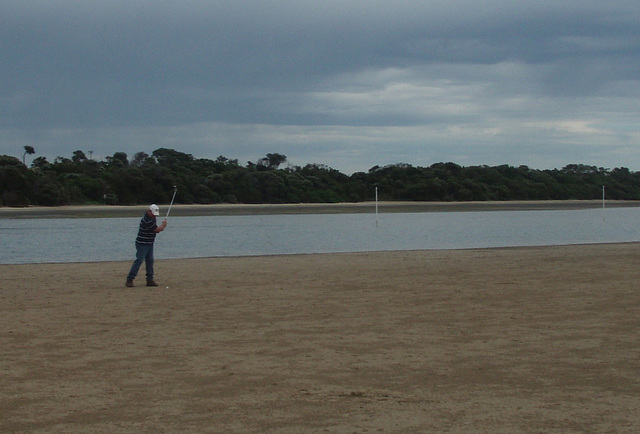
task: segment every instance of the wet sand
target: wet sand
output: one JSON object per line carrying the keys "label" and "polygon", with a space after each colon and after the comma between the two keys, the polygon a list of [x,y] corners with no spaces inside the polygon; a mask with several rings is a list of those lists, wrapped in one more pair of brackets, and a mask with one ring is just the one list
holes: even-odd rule
{"label": "wet sand", "polygon": [[64,264],[0,265],[0,409],[0,432],[271,432],[275,433],[454,432],[512,433],[517,432],[638,432],[640,428],[640,243],[446,251],[423,251],[168,260],[156,260],[157,287],[124,288],[124,278],[131,262]]}

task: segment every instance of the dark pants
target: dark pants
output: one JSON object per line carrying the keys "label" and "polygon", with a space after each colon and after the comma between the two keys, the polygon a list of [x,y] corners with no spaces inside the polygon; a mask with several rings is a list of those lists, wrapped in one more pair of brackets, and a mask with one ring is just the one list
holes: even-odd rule
{"label": "dark pants", "polygon": [[136,276],[143,261],[145,261],[146,271],[146,278],[148,281],[153,280],[154,275],[154,271],[153,267],[154,263],[153,248],[154,244],[146,244],[136,243],[136,259],[133,263],[129,273],[126,280],[133,280]]}

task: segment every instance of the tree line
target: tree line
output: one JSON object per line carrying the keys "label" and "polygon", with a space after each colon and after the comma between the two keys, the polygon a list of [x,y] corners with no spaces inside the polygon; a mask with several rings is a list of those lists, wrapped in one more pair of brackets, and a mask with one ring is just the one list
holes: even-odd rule
{"label": "tree line", "polygon": [[242,165],[236,160],[220,156],[214,160],[195,158],[190,154],[164,148],[157,149],[150,155],[140,151],[131,158],[119,151],[99,162],[77,149],[70,158],[58,157],[50,163],[45,157],[36,157],[29,168],[24,161],[26,155],[35,153],[34,148],[26,146],[22,159],[0,154],[0,206],[52,206],[82,204],[138,205],[154,202],[169,203],[175,187],[180,191],[175,203],[196,204],[237,203],[327,203],[373,201],[377,187],[379,200],[400,201],[475,201],[600,199],[605,186],[607,200],[640,200],[640,174],[623,167],[610,170],[582,164],[572,164],[559,169],[538,170],[523,166],[461,166],[452,162],[436,163],[428,167],[417,167],[406,163],[372,167],[369,171],[346,175],[325,165],[311,164],[295,166],[286,163],[286,156],[277,153],[269,154],[259,160]]}

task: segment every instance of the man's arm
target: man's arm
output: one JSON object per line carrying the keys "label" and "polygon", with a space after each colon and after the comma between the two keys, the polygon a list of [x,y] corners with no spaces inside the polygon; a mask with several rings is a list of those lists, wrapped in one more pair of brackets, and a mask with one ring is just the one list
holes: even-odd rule
{"label": "man's arm", "polygon": [[167,224],[167,220],[165,219],[161,224],[159,227],[158,225],[154,231],[156,233],[162,232],[165,228]]}

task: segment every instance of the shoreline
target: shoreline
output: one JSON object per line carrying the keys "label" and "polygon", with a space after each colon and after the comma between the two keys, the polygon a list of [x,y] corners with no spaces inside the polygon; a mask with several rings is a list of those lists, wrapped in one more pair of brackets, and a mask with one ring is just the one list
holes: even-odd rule
{"label": "shoreline", "polygon": [[[412,254],[421,254],[455,252],[463,253],[476,251],[481,252],[520,250],[533,250],[549,248],[590,248],[606,248],[618,246],[624,246],[636,244],[640,246],[640,241],[629,241],[623,242],[616,241],[612,242],[577,243],[573,244],[548,244],[480,247],[440,248],[427,249],[351,251],[294,253],[220,255],[216,256],[172,257],[157,257],[154,263],[178,263],[182,261],[231,260],[272,259],[283,259],[301,257],[353,255],[376,255]],[[56,266],[63,266],[111,264],[122,264],[128,269],[135,258],[133,256],[129,259],[114,259],[83,261],[62,262],[42,262],[0,263],[0,272],[3,267]],[[144,269],[144,263],[141,268],[142,273]]]}
{"label": "shoreline", "polygon": [[[603,200],[579,200],[545,201],[504,201],[468,202],[378,202],[378,211],[382,213],[439,212],[502,211],[576,210],[583,209],[595,209],[603,207]],[[375,202],[329,204],[325,203],[297,204],[228,204],[190,205],[176,204],[172,206],[170,216],[204,216],[305,214],[356,213],[375,213],[376,207]],[[145,210],[147,206],[120,206],[100,205],[90,206],[83,205],[79,206],[45,207],[30,207],[18,208],[0,207],[0,219],[23,218],[94,218],[135,217]],[[604,208],[633,207],[640,207],[640,201],[620,201],[608,200],[604,202]],[[168,205],[159,204],[162,216],[166,211]]]}

